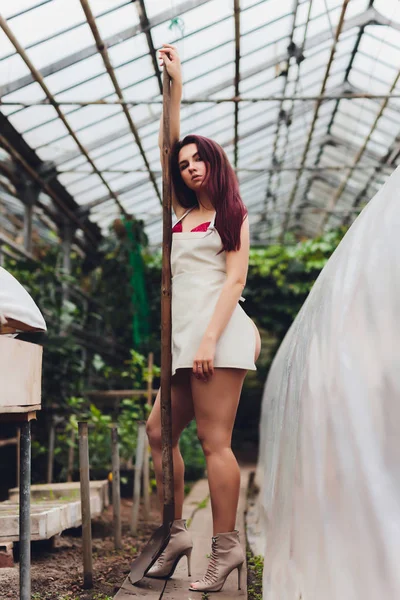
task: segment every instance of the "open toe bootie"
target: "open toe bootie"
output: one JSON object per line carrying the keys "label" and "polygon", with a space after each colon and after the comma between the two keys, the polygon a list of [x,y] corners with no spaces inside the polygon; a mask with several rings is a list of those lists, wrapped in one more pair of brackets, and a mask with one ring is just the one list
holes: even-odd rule
{"label": "open toe bootie", "polygon": [[171,529],[171,533],[169,542],[167,546],[155,563],[146,574],[147,577],[166,579],[171,578],[180,560],[183,556],[187,556],[188,576],[191,576],[191,556],[193,545],[191,535],[186,527],[186,521],[182,519],[174,520]]}
{"label": "open toe bootie", "polygon": [[245,558],[244,552],[241,545],[238,530],[232,532],[224,533],[220,533],[212,537],[212,551],[210,560],[206,574],[202,579],[191,584],[189,591],[208,592],[217,592],[221,591],[228,576],[233,570],[238,569],[238,589],[241,589],[240,581],[242,568]]}

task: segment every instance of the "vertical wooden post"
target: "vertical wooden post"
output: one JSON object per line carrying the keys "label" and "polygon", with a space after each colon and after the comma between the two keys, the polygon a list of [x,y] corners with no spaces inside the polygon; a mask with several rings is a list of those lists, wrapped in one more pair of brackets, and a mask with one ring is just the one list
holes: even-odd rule
{"label": "vertical wooden post", "polygon": [[171,374],[172,370],[171,337],[172,328],[171,315],[171,264],[170,260],[172,240],[172,223],[171,219],[172,197],[172,187],[170,162],[171,152],[170,117],[171,95],[170,78],[164,65],[163,74],[163,147],[162,151],[163,189],[163,244],[161,298],[161,415],[162,437],[162,463],[164,496],[163,523],[166,535],[170,529],[170,524],[174,519],[174,488],[172,442],[171,395]]}
{"label": "vertical wooden post", "polygon": [[54,452],[55,442],[55,422],[54,418],[52,418],[49,435],[48,459],[47,472],[47,483],[52,483],[53,479]]}
{"label": "vertical wooden post", "polygon": [[92,542],[91,531],[90,489],[89,464],[88,429],[88,424],[84,422],[78,422],[79,434],[79,450],[80,472],[81,511],[82,517],[83,558],[84,580],[84,589],[93,588]]}
{"label": "vertical wooden post", "polygon": [[75,431],[73,428],[71,431],[70,443],[68,453],[67,479],[67,482],[72,482],[73,476],[74,459],[75,443]]}
{"label": "vertical wooden post", "polygon": [[[145,432],[144,441],[144,454],[143,489],[144,511],[144,519],[149,521],[150,515],[150,467],[149,463],[150,457],[148,440]],[[151,351],[148,356],[148,371],[147,394],[147,402],[148,406],[152,406],[153,371],[153,366],[154,356]]]}
{"label": "vertical wooden post", "polygon": [[131,522],[131,533],[136,536],[137,530],[138,518],[139,514],[141,490],[141,477],[143,464],[144,448],[145,435],[146,435],[145,429],[146,425],[144,421],[138,421],[138,429],[136,453],[135,471],[134,480],[134,487],[133,502]]}
{"label": "vertical wooden post", "polygon": [[121,549],[122,547],[121,509],[120,496],[120,461],[119,452],[118,433],[118,429],[115,425],[111,430],[112,456],[112,490],[113,512],[114,543],[115,549]]}

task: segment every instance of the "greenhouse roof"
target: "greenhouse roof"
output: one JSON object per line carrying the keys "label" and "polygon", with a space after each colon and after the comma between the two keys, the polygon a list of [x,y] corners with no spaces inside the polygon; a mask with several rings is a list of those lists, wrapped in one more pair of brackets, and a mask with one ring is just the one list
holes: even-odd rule
{"label": "greenhouse roof", "polygon": [[155,0],[0,0],[0,165],[0,231],[17,240],[21,232],[25,207],[14,197],[29,198],[33,188],[41,191],[33,210],[35,226],[41,235],[70,223],[77,227],[75,240],[85,249],[96,243],[122,211],[144,221],[151,245],[159,245],[162,237],[161,184],[158,138],[162,86],[156,51],[164,42],[177,44],[182,59],[184,82],[181,134],[196,133],[213,138],[223,146],[237,171],[244,201],[249,210],[253,244],[281,241],[289,230],[301,236],[315,236],[327,228],[352,221],[360,207],[368,201],[397,164],[400,153],[400,3],[388,0]]}

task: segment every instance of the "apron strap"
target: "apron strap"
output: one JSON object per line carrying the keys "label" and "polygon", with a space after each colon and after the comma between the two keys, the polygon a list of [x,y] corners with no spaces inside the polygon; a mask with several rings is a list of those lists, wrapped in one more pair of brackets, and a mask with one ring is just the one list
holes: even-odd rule
{"label": "apron strap", "polygon": [[215,227],[216,213],[215,213],[211,222],[210,221],[209,229],[210,229]]}
{"label": "apron strap", "polygon": [[189,208],[175,223],[174,226],[185,218],[195,207],[193,207]]}

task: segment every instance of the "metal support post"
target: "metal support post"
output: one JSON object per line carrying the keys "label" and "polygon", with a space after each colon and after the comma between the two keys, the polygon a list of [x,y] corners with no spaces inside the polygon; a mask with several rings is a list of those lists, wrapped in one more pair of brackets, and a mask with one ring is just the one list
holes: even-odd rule
{"label": "metal support post", "polygon": [[31,473],[31,429],[30,420],[22,423],[20,427],[20,486],[19,490],[20,504],[19,524],[20,530],[20,600],[31,600],[31,595],[30,565],[31,559],[31,554],[30,539],[31,535],[30,524],[30,495]]}

